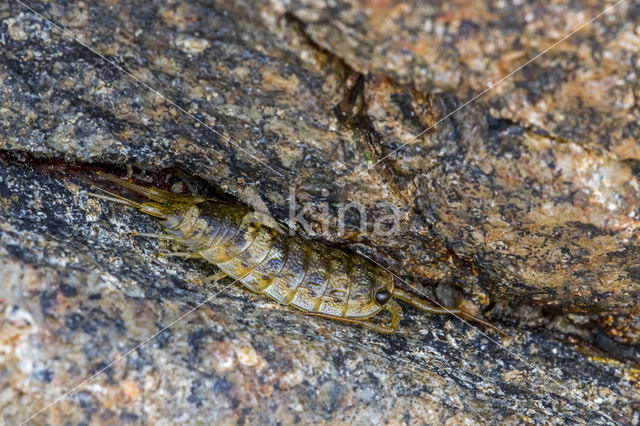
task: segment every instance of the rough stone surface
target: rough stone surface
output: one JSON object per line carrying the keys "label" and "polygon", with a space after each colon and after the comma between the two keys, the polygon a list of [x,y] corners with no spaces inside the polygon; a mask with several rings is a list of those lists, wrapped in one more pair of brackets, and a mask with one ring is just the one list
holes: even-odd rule
{"label": "rough stone surface", "polygon": [[[310,318],[250,294],[229,280],[209,285],[195,285],[215,269],[197,262],[158,259],[154,254],[167,249],[165,244],[129,236],[131,230],[153,231],[158,229],[151,218],[88,197],[89,185],[71,176],[61,179],[26,166],[0,163],[0,322],[0,410],[6,424],[20,423],[93,373],[109,368],[34,419],[35,424],[104,423],[276,424],[332,422],[383,423],[502,423],[506,424],[587,422],[593,424],[638,422],[637,370],[578,352],[551,339],[544,333],[509,330],[513,337],[498,344],[496,335],[486,336],[453,318],[429,317],[410,309],[398,334],[385,335],[332,321]],[[200,307],[115,364],[109,365],[201,303]]]}
{"label": "rough stone surface", "polygon": [[[99,57],[15,1],[0,3],[0,218],[1,350],[0,399],[7,423],[19,421],[122,354],[224,286],[194,286],[214,268],[191,261],[160,261],[154,255],[164,245],[128,237],[128,231],[155,229],[151,219],[86,198],[92,170],[132,171],[150,182],[168,185],[175,171],[198,188],[207,188],[196,177],[250,205],[264,203],[277,219],[287,219],[292,201],[306,208],[311,227],[299,231],[371,256],[442,301],[462,303],[472,310],[490,306],[493,319],[527,328],[505,344],[525,363],[454,319],[426,318],[410,309],[400,335],[381,336],[353,327],[307,318],[231,287],[42,415],[48,423],[186,421],[259,422],[380,421],[415,423],[608,421],[637,422],[637,370],[596,356],[596,352],[639,362],[639,255],[638,116],[637,45],[640,16],[635,2],[625,2],[604,18],[558,46],[509,80],[402,148],[403,144],[453,111],[468,98],[554,42],[605,6],[597,2],[399,2],[391,1],[333,2],[330,8],[321,1],[153,2],[113,1],[29,4],[105,57]],[[393,209],[403,225],[388,236],[373,231]],[[357,216],[343,210],[351,201],[363,207],[368,226],[360,230]],[[551,333],[582,348],[587,356],[550,339]],[[345,230],[338,225],[341,212],[347,218]],[[461,302],[454,287],[467,297]]]}
{"label": "rough stone surface", "polygon": [[[556,43],[617,2],[613,1],[525,1],[521,2],[453,0],[418,1],[342,0],[337,1],[295,0],[284,2],[273,0],[305,23],[307,32],[316,42],[343,59],[360,72],[387,75],[404,84],[411,85],[424,92],[452,92],[461,99],[470,98],[494,85],[479,102],[490,106],[493,115],[546,132],[619,159],[640,159],[640,148],[637,142],[640,137],[640,59],[637,53],[640,49],[640,5],[634,1],[622,1],[599,19],[560,43]],[[553,48],[529,65],[499,84],[501,79],[553,45]]]}
{"label": "rough stone surface", "polygon": [[[5,36],[2,96],[8,100],[3,111],[8,122],[29,124],[4,127],[0,148],[75,161],[134,166],[157,171],[176,166],[210,181],[223,191],[249,203],[248,190],[259,195],[277,218],[287,219],[292,199],[296,199],[296,213],[305,205],[308,219],[317,226],[302,230],[337,243],[352,244],[360,243],[376,248],[378,259],[409,275],[438,280],[466,277],[469,273],[440,260],[449,258],[451,252],[434,236],[424,218],[415,214],[412,203],[396,189],[392,177],[385,171],[354,175],[353,170],[365,168],[375,156],[374,130],[359,125],[362,102],[350,98],[363,99],[356,75],[338,60],[310,44],[297,22],[273,14],[271,9],[263,5],[260,18],[252,8],[234,11],[205,7],[196,3],[146,7],[124,4],[96,18],[117,24],[120,36],[115,39],[109,26],[82,27],[82,39],[96,39],[96,47],[118,65],[132,59],[125,69],[159,90],[210,127],[205,127],[84,48],[16,6],[12,10],[12,27],[23,26],[31,37],[23,40]],[[402,226],[393,237],[358,231],[357,214],[341,234],[338,227],[339,209],[354,201],[364,208],[369,228],[396,209]],[[199,55],[168,47],[187,37],[218,41]],[[76,14],[90,15],[89,10],[51,7],[51,18],[73,28]],[[151,29],[135,30],[143,19]],[[324,211],[329,212],[323,226],[320,220]],[[231,13],[243,20],[229,20]],[[345,114],[333,114],[336,107]]]}
{"label": "rough stone surface", "polygon": [[[308,217],[319,226],[306,232],[337,243],[375,248],[373,254],[397,273],[416,281],[447,282],[470,289],[468,294],[483,295],[483,287],[507,297],[573,309],[626,313],[637,312],[639,259],[635,231],[638,225],[638,184],[633,162],[620,160],[575,141],[562,140],[536,132],[490,114],[490,104],[472,104],[366,173],[358,173],[460,105],[455,96],[426,94],[397,84],[381,75],[360,76],[339,59],[311,43],[300,23],[272,4],[235,4],[231,10],[194,3],[139,5],[125,2],[104,9],[96,5],[47,6],[42,10],[116,64],[179,104],[173,105],[17,4],[6,5],[1,67],[4,123],[0,148],[77,161],[106,163],[160,170],[176,166],[216,184],[221,190],[248,202],[247,189],[260,195],[276,218],[287,218],[291,200],[308,207]],[[353,210],[343,233],[337,226],[340,210],[354,201],[365,211],[369,229],[358,229],[358,216]],[[390,213],[389,205],[395,209],[402,225],[391,236],[372,233],[372,225]],[[480,270],[481,284],[469,271]],[[329,220],[318,223],[326,210]]]}
{"label": "rough stone surface", "polygon": [[[486,118],[480,109],[469,107],[444,124],[426,141],[407,147],[390,162],[400,189],[413,199],[418,213],[425,218],[434,231],[457,256],[469,260],[478,267],[483,282],[493,282],[492,291],[512,298],[574,309],[637,312],[640,286],[640,245],[638,240],[640,187],[633,163],[613,159],[587,150],[572,141],[560,142],[501,119]],[[442,115],[447,108],[419,95],[407,96],[405,91],[385,80],[370,82],[369,110],[376,111],[386,101],[397,106],[397,110],[374,116],[373,125],[390,140],[398,130],[384,125],[390,121],[401,121],[403,101],[414,105],[428,104],[430,113]],[[420,123],[412,124],[406,119],[407,133],[420,132]]]}

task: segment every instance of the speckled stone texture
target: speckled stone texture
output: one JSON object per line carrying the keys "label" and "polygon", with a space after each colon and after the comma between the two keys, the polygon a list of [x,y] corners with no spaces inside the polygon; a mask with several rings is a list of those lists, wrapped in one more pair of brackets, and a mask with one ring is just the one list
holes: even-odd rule
{"label": "speckled stone texture", "polygon": [[[285,1],[273,0],[274,4],[286,9],[305,23],[307,32],[313,40],[343,59],[360,72],[386,75],[401,83],[411,85],[424,92],[450,92],[464,100],[484,90],[602,12],[617,1],[573,0],[508,2],[500,0],[477,1],[467,0],[396,1],[392,0],[295,0]],[[640,4],[635,1],[623,1],[600,19],[587,26],[487,93],[480,102],[490,107],[493,116],[504,118],[531,128],[542,129],[552,135],[619,159],[640,159],[640,113],[639,109],[640,87]]]}
{"label": "speckled stone texture", "polygon": [[544,332],[520,332],[510,328],[511,338],[496,345],[497,335],[486,336],[453,318],[429,317],[409,308],[399,333],[388,336],[332,321],[306,317],[261,298],[255,298],[228,279],[211,285],[195,285],[215,270],[197,261],[158,259],[155,254],[168,248],[167,244],[129,236],[132,230],[152,231],[158,228],[149,217],[88,198],[89,185],[75,178],[59,179],[26,166],[0,163],[0,322],[0,410],[6,424],[19,423],[89,375],[100,370],[204,301],[201,307],[34,419],[34,424],[89,423],[281,424],[331,422],[379,424],[493,423],[520,424],[524,422],[609,424],[613,419],[625,423],[638,422],[637,370],[583,354],[550,339]]}
{"label": "speckled stone texture", "polygon": [[[13,0],[0,3],[0,404],[5,422],[19,422],[222,288],[222,293],[37,418],[35,423],[209,423],[378,422],[407,423],[638,422],[638,370],[607,357],[639,362],[640,246],[637,235],[640,212],[637,56],[640,22],[637,2],[630,0],[400,150],[403,143],[457,109],[467,99],[552,44],[607,5],[601,2],[504,2],[296,1],[182,1],[32,2],[32,6],[108,59],[112,65]],[[386,336],[324,320],[308,318],[222,282],[215,285],[194,285],[216,269],[198,262],[154,257],[166,244],[130,237],[131,230],[157,231],[150,218],[87,198],[93,169],[128,172],[157,183],[178,173],[251,205],[262,199],[273,217],[287,219],[291,200],[307,207],[308,235],[371,256],[420,289],[478,312],[483,308],[513,336],[502,348],[454,318],[431,318],[409,309],[399,334]],[[343,232],[338,225],[339,209],[352,201],[364,207],[370,225],[396,209],[403,225],[391,237],[360,228],[350,216]],[[576,344],[566,347],[551,336]]]}

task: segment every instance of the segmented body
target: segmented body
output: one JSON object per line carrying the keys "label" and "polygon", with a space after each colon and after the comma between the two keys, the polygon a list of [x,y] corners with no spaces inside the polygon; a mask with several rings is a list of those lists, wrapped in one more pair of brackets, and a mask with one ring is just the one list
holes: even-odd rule
{"label": "segmented body", "polygon": [[[451,314],[483,324],[498,331],[493,325],[462,310],[438,307],[399,288],[394,286],[394,275],[367,260],[296,235],[287,235],[261,223],[248,207],[195,196],[177,194],[135,184],[104,173],[98,174],[123,187],[149,198],[151,202],[138,202],[101,188],[102,194],[91,194],[96,197],[131,207],[158,218],[165,231],[164,234],[143,234],[148,236],[172,240],[187,248],[187,252],[175,254],[201,258],[217,266],[224,274],[232,277],[254,292],[266,295],[283,304],[293,306],[309,314],[357,324],[382,332],[393,332],[398,328],[402,315],[402,309],[395,299],[399,299],[427,312],[435,314]],[[383,310],[389,311],[393,317],[387,325],[368,320]]]}
{"label": "segmented body", "polygon": [[206,201],[189,207],[183,214],[182,219],[177,223],[171,218],[161,222],[168,234],[205,260],[217,266],[226,274],[234,278],[254,292],[267,295],[282,304],[291,305],[308,312],[348,318],[368,318],[378,313],[382,308],[375,301],[371,291],[380,288],[393,289],[393,276],[379,267],[361,258],[301,237],[282,234],[274,229],[251,220],[251,210],[243,206]]}

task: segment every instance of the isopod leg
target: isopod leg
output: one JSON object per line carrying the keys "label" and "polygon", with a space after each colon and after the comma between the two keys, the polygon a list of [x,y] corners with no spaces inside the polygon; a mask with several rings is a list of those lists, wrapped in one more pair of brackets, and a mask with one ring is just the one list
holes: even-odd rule
{"label": "isopod leg", "polygon": [[367,320],[360,320],[342,317],[319,313],[309,312],[304,311],[299,313],[303,315],[308,316],[320,317],[348,323],[361,325],[370,329],[384,333],[391,333],[396,331],[387,326],[375,324]]}
{"label": "isopod leg", "polygon": [[131,233],[131,236],[136,237],[143,237],[154,238],[164,240],[169,240],[173,241],[177,240],[177,237],[168,234],[146,233],[142,233],[135,231]]}
{"label": "isopod leg", "polygon": [[211,283],[216,282],[228,276],[224,271],[218,271],[218,272],[206,278],[205,277],[204,283]]}
{"label": "isopod leg", "polygon": [[199,253],[195,252],[169,252],[167,253],[158,253],[157,257],[174,257],[193,258],[202,258],[202,257]]}
{"label": "isopod leg", "polygon": [[383,333],[394,333],[397,329],[402,318],[402,310],[399,304],[394,301],[390,301],[384,306],[392,315],[392,320],[388,325],[376,324],[367,319],[362,320],[360,319],[347,318],[320,313],[308,312],[302,312],[303,315],[322,317],[338,321],[361,325],[367,328]]}
{"label": "isopod leg", "polygon": [[437,307],[425,300],[417,297],[399,288],[395,288],[392,295],[396,298],[412,305],[423,311],[433,314],[450,314],[455,315],[463,319],[478,323],[499,333],[506,337],[508,336],[507,334],[494,325],[482,319],[460,309],[456,308],[451,308]]}
{"label": "isopod leg", "polygon": [[403,316],[403,312],[401,307],[395,300],[391,300],[384,305],[385,309],[389,311],[392,315],[392,319],[389,326],[394,332],[398,328]]}

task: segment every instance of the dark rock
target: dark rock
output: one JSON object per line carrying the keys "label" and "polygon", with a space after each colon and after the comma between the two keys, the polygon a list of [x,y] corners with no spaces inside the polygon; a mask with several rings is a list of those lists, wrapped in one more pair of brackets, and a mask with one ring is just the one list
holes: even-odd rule
{"label": "dark rock", "polygon": [[[576,4],[432,2],[417,5],[388,1],[334,3],[292,1],[155,3],[125,0],[108,3],[31,4],[102,55],[103,59],[14,1],[0,4],[0,323],[0,401],[5,423],[21,422],[94,372],[99,375],[41,414],[46,423],[134,422],[257,423],[373,422],[460,423],[639,422],[634,368],[595,355],[597,347],[628,360],[637,360],[638,330],[638,220],[637,59],[630,53],[637,42],[638,15],[626,1],[610,16],[561,45],[481,99],[449,117],[469,96],[549,44],[601,7]],[[456,318],[428,317],[409,308],[399,334],[387,336],[335,322],[309,318],[260,298],[252,300],[246,291],[228,282],[196,286],[216,269],[200,262],[155,257],[168,244],[130,236],[130,231],[157,232],[153,219],[87,196],[96,169],[136,172],[136,179],[167,189],[225,194],[286,221],[292,211],[309,222],[298,231],[375,259],[431,296],[437,294],[471,311],[490,306],[494,318],[541,328],[535,332],[506,328],[514,337],[500,347]],[[549,329],[571,342],[595,345],[585,354],[549,338]],[[536,304],[575,314],[562,317],[529,307]],[[376,225],[388,226],[391,211],[402,225],[385,234]],[[170,323],[171,328],[129,353]]]}

